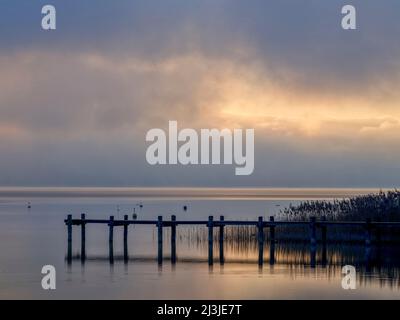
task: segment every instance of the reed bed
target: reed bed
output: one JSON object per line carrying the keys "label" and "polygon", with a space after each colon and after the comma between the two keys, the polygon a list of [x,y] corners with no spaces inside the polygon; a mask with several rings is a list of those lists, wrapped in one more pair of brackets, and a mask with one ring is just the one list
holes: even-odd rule
{"label": "reed bed", "polygon": [[371,194],[358,196],[345,199],[329,201],[322,200],[308,201],[304,201],[297,205],[291,205],[287,208],[281,210],[279,215],[284,219],[291,221],[307,220],[312,216],[319,218],[326,217],[327,220],[346,221],[363,221],[368,218],[377,221],[400,221],[400,191],[394,190],[385,192],[381,191],[376,194]]}
{"label": "reed bed", "polygon": [[[365,221],[368,217],[373,221],[400,221],[400,191],[395,190],[373,194],[358,196],[346,199],[329,201],[322,200],[310,201],[304,201],[297,205],[291,205],[279,212],[277,219],[287,221],[309,221],[311,217],[315,217],[320,220],[324,217],[329,221]],[[224,242],[231,243],[238,247],[242,246],[247,243],[257,247],[257,228],[254,226],[230,226],[225,228]],[[327,242],[337,242],[342,241],[360,243],[365,242],[365,231],[363,227],[335,226],[328,227]],[[275,237],[276,241],[287,241],[308,242],[310,231],[308,226],[276,226]],[[387,227],[374,230],[372,234],[372,241],[389,242],[400,242],[400,230],[397,228],[390,228]],[[193,226],[195,227],[186,228],[184,234],[180,233],[179,237],[187,239],[192,243],[202,243],[208,241],[208,229],[201,226]],[[267,242],[270,239],[269,228],[265,228],[265,238]],[[217,227],[214,233],[214,242],[218,242],[219,235]],[[317,241],[321,238],[320,232],[317,232]]]}
{"label": "reed bed", "polygon": [[[313,217],[321,220],[323,216],[329,221],[364,221],[369,218],[373,221],[383,222],[385,221],[396,222],[400,221],[400,191],[395,189],[387,192],[380,191],[378,194],[371,194],[358,196],[345,199],[329,201],[320,200],[310,201],[304,201],[297,205],[292,205],[280,211],[279,215],[283,220],[292,221],[306,221]],[[328,241],[343,241],[360,242],[364,240],[364,229],[361,227],[343,227],[336,226],[328,228]],[[400,241],[400,233],[398,228],[381,228],[373,231],[372,241],[389,242],[396,242]],[[292,238],[298,235],[304,236],[304,232],[309,232],[300,227],[291,228],[285,227],[282,230],[286,238]]]}

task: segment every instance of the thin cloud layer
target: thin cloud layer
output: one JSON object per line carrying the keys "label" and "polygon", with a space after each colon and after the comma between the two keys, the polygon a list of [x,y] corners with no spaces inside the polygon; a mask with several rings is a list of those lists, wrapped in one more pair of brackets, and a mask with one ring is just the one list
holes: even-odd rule
{"label": "thin cloud layer", "polygon": [[[4,155],[0,165],[0,185],[126,185],[317,186],[396,186],[399,155],[396,144],[400,137],[399,85],[400,79],[400,44],[397,40],[400,29],[400,23],[394,12],[399,12],[400,6],[397,1],[353,1],[358,10],[358,31],[345,32],[340,28],[340,9],[343,1],[253,1],[199,1],[187,2],[173,0],[164,2],[154,1],[98,1],[94,7],[93,1],[54,1],[57,11],[57,30],[53,33],[40,31],[40,10],[35,2],[5,1],[1,5],[6,17],[0,27],[0,153]],[[207,128],[256,128],[255,175],[248,177],[235,177],[231,169],[224,166],[206,167],[151,167],[146,164],[144,154],[147,146],[144,138],[147,130],[156,127],[166,128],[169,120],[177,120],[180,127]],[[15,19],[16,10],[20,13],[21,20]]]}

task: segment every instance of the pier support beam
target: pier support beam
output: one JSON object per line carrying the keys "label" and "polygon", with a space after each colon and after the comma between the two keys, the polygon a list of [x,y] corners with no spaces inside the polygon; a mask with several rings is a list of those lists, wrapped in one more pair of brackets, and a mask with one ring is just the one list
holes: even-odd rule
{"label": "pier support beam", "polygon": [[372,233],[371,219],[369,218],[366,219],[365,230],[365,267],[367,272],[370,272],[371,270],[371,255]]}
{"label": "pier support beam", "polygon": [[[123,249],[124,255],[124,261],[125,263],[128,262],[129,257],[128,256],[128,224],[129,223],[125,222],[123,226],[123,241],[124,251]],[[128,220],[128,215],[124,215],[124,221],[126,221]]]}
{"label": "pier support beam", "polygon": [[327,264],[327,225],[323,223],[327,222],[326,221],[326,217],[324,215],[321,220],[322,220],[321,230],[322,248],[322,264],[325,265]]}
{"label": "pier support beam", "polygon": [[[381,230],[382,231],[380,226],[378,225],[375,226],[376,243],[378,245],[380,245],[382,240],[382,234]],[[377,222],[381,222],[381,218],[377,218],[376,220]]]}
{"label": "pier support beam", "polygon": [[86,247],[85,243],[86,241],[85,228],[86,224],[85,219],[85,215],[83,212],[81,215],[81,261],[84,262],[86,258],[86,252],[85,247]]}
{"label": "pier support beam", "polygon": [[310,220],[310,263],[312,268],[316,266],[316,243],[317,245],[316,238],[316,219],[315,217],[311,217]]}
{"label": "pier support beam", "polygon": [[316,217],[311,217],[310,220],[310,243],[312,246],[316,246]]}
{"label": "pier support beam", "polygon": [[372,242],[371,232],[372,230],[371,223],[371,219],[369,218],[366,219],[365,232],[365,243],[366,247],[370,247]]}
{"label": "pier support beam", "polygon": [[162,265],[163,259],[163,218],[162,216],[158,216],[157,226],[158,230],[158,264],[161,265]]}
{"label": "pier support beam", "polygon": [[114,216],[110,216],[109,225],[109,260],[112,265],[114,262],[114,253],[113,236],[114,220]]}
{"label": "pier support beam", "polygon": [[273,243],[275,242],[275,226],[274,217],[272,216],[270,216],[270,242]]}
{"label": "pier support beam", "polygon": [[270,216],[270,257],[269,261],[270,265],[274,265],[275,263],[275,241],[276,243],[275,236],[275,228],[274,217],[272,216]]}
{"label": "pier support beam", "polygon": [[171,217],[171,263],[174,264],[176,263],[176,217],[177,216],[173,215]]}
{"label": "pier support beam", "polygon": [[207,225],[208,227],[208,263],[210,266],[213,265],[213,227],[214,225],[213,220],[213,216],[209,216]]}
{"label": "pier support beam", "polygon": [[264,242],[263,217],[260,216],[258,219],[258,225],[257,223],[258,233],[258,245],[259,249],[258,260],[259,267],[263,265],[263,256]]}
{"label": "pier support beam", "polygon": [[71,264],[72,260],[72,215],[68,215],[67,220],[67,260],[68,264]]}
{"label": "pier support beam", "polygon": [[224,227],[223,223],[224,221],[224,216],[220,216],[220,221],[221,223],[219,229],[219,261],[221,265],[224,264]]}

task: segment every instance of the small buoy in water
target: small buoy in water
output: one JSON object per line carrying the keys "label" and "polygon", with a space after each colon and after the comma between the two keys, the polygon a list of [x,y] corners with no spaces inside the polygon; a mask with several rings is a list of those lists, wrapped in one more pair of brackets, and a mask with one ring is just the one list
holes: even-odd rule
{"label": "small buoy in water", "polygon": [[140,208],[143,208],[143,204],[141,202],[139,205]]}
{"label": "small buoy in water", "polygon": [[132,216],[133,220],[136,220],[137,218],[137,214],[135,213],[134,212]]}
{"label": "small buoy in water", "polygon": [[27,207],[29,209],[31,209],[31,203],[29,201]]}
{"label": "small buoy in water", "polygon": [[187,211],[187,206],[185,204],[183,207],[184,212],[185,211]]}

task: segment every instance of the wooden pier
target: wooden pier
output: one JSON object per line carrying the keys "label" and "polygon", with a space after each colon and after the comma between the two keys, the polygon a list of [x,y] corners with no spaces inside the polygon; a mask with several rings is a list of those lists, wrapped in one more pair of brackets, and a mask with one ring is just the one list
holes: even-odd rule
{"label": "wooden pier", "polygon": [[400,222],[374,222],[369,219],[365,221],[328,221],[324,218],[318,221],[315,217],[311,217],[309,221],[275,221],[273,216],[270,217],[269,221],[264,221],[262,216],[254,221],[225,220],[224,216],[220,216],[219,220],[214,220],[213,216],[209,216],[208,220],[190,220],[182,221],[176,220],[176,216],[172,215],[169,221],[163,220],[163,216],[158,216],[158,220],[129,220],[126,214],[123,220],[115,220],[113,215],[107,219],[87,219],[85,214],[81,214],[81,219],[73,219],[72,215],[68,215],[64,221],[67,226],[67,240],[68,244],[67,255],[67,260],[70,264],[72,260],[72,226],[81,226],[81,259],[85,261],[86,255],[86,224],[102,224],[108,226],[109,230],[109,259],[110,263],[114,263],[114,228],[123,227],[123,247],[124,261],[127,262],[129,258],[128,253],[128,227],[131,225],[148,225],[157,227],[157,237],[158,249],[157,260],[160,265],[163,263],[163,228],[171,228],[171,263],[175,264],[177,260],[176,245],[176,230],[178,225],[193,225],[204,226],[208,228],[208,264],[213,266],[214,260],[214,228],[219,228],[219,264],[225,263],[224,254],[224,228],[227,226],[252,226],[257,228],[258,254],[258,263],[261,267],[264,262],[265,227],[269,229],[270,254],[270,264],[275,264],[276,226],[282,226],[292,227],[297,226],[309,226],[310,256],[311,265],[315,266],[316,262],[317,242],[317,230],[319,230],[321,235],[320,240],[322,244],[322,260],[326,262],[327,235],[328,227],[336,226],[359,227],[363,227],[365,231],[365,242],[366,252],[369,252],[372,242],[372,234],[375,230],[378,240],[382,228],[395,227],[400,227]]}

